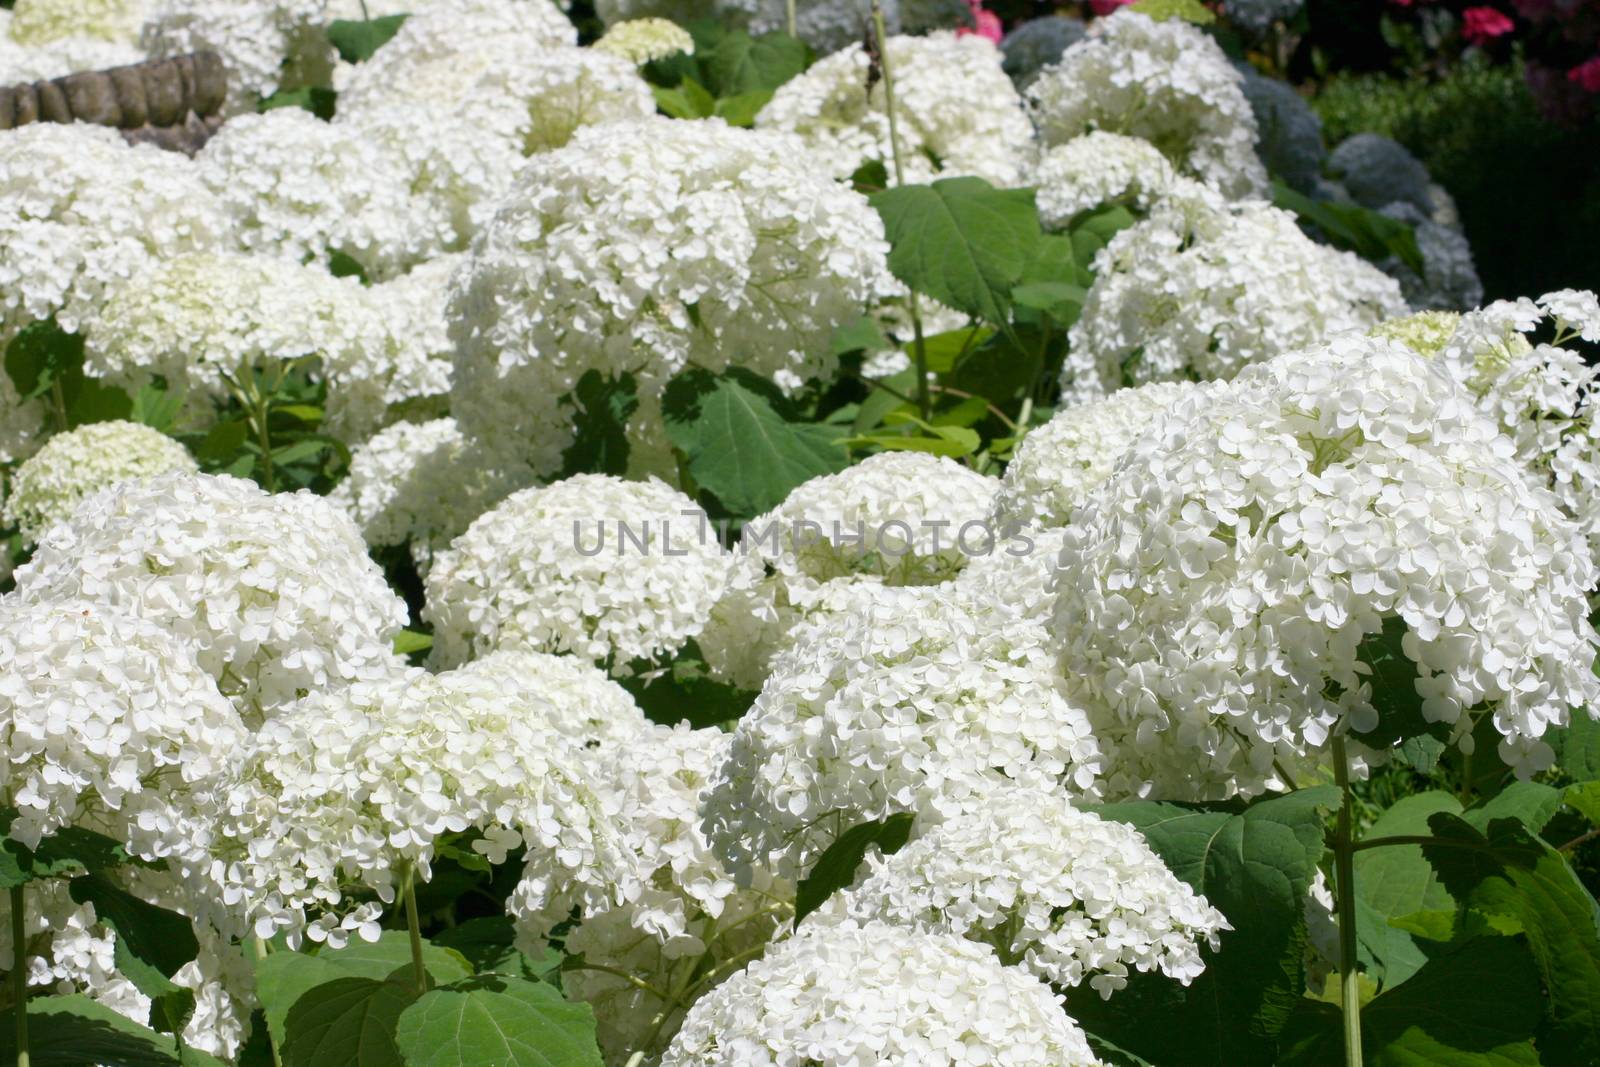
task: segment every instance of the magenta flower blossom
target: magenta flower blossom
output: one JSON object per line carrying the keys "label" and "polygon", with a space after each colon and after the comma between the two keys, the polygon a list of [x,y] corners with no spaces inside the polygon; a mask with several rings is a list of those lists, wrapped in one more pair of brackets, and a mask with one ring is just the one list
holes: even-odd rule
{"label": "magenta flower blossom", "polygon": [[1486,6],[1476,6],[1463,10],[1462,37],[1471,44],[1481,46],[1496,38],[1511,32],[1515,28],[1512,20],[1499,10]]}

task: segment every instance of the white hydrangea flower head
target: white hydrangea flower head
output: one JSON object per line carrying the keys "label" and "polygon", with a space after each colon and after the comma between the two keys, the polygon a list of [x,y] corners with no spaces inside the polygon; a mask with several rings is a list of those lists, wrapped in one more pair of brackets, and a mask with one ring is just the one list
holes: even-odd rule
{"label": "white hydrangea flower head", "polygon": [[807,922],[876,921],[953,933],[990,946],[1002,960],[1018,964],[1060,990],[1088,984],[1105,998],[1125,986],[1131,972],[1158,972],[1187,985],[1204,970],[1200,947],[1219,948],[1220,933],[1231,928],[1223,915],[1168,869],[1134,827],[1076,809],[1062,794],[1025,787],[997,788],[982,805],[930,828],[892,855],[869,854],[865,871],[850,890],[835,897]]}
{"label": "white hydrangea flower head", "polygon": [[228,74],[228,88],[222,114],[229,118],[254,111],[258,103],[282,89],[327,84],[336,56],[324,32],[325,0],[153,0],[150,16],[142,27],[141,44],[152,59],[209,50],[220,55]]}
{"label": "white hydrangea flower head", "polygon": [[46,45],[67,38],[89,38],[124,44],[135,43],[152,0],[18,0],[10,14],[8,30],[11,39],[20,44],[34,46]]}
{"label": "white hydrangea flower head", "polygon": [[194,644],[202,668],[215,679],[248,720],[256,721],[307,692],[339,687],[393,667],[392,641],[407,620],[405,606],[388,587],[351,521],[335,505],[308,492],[269,495],[250,482],[230,477],[171,473],[141,482],[125,482],[81,502],[69,521],[48,528],[30,562],[17,570],[17,596],[34,604],[75,597],[107,604],[145,619]]}
{"label": "white hydrangea flower head", "polygon": [[1397,319],[1386,320],[1369,331],[1371,336],[1400,343],[1421,355],[1430,357],[1438,353],[1453,336],[1462,318],[1461,313],[1444,311],[1423,311]]}
{"label": "white hydrangea flower head", "polygon": [[[1480,407],[1516,445],[1516,455],[1536,482],[1554,491],[1564,512],[1579,524],[1595,549],[1600,549],[1600,406],[1596,400],[1600,369],[1590,365],[1580,352],[1562,345],[1600,333],[1600,316],[1590,307],[1596,299],[1593,293],[1565,290],[1532,300],[1500,301],[1455,318],[1453,331],[1435,348],[1440,364],[1477,399]],[[1525,336],[1548,322],[1553,331],[1553,343],[1534,344]]]}
{"label": "white hydrangea flower head", "polygon": [[1215,41],[1181,19],[1157,21],[1135,11],[1121,10],[1092,24],[1087,38],[1065,50],[1059,62],[1041,72],[1029,87],[1027,100],[1042,143],[1049,148],[1097,129],[1139,138],[1156,146],[1178,170],[1211,183],[1231,199],[1263,194],[1268,190],[1267,173],[1254,152],[1257,124],[1241,86],[1242,79]]}
{"label": "white hydrangea flower head", "polygon": [[148,426],[124,421],[88,424],[52,437],[39,452],[18,467],[8,487],[4,507],[4,520],[17,526],[26,540],[35,541],[46,526],[69,518],[80,501],[86,497],[127,480],[141,480],[172,471],[197,473],[198,465],[182,444]]}
{"label": "white hydrangea flower head", "polygon": [[[629,851],[638,857],[645,888],[635,901],[583,914],[581,923],[566,935],[566,951],[588,963],[631,974],[672,995],[673,1004],[603,971],[578,968],[563,974],[563,990],[595,1008],[601,1047],[609,1062],[622,1065],[633,1051],[653,1042],[656,1050],[667,1043],[691,1002],[710,988],[704,970],[756,952],[790,918],[793,887],[762,876],[750,888],[738,889],[699,828],[699,798],[728,751],[731,736],[714,729],[693,730],[687,727],[648,726],[628,744],[604,750],[595,774],[604,787],[620,798],[621,811],[613,824]],[[573,902],[564,891],[540,904],[540,929],[567,918]],[[509,905],[515,917],[525,900],[517,892]]]}
{"label": "white hydrangea flower head", "polygon": [[1135,388],[1118,390],[1105,397],[1059,409],[1048,422],[1029,431],[1006,468],[994,506],[994,528],[1038,527],[1057,527],[1070,524],[1073,511],[1093,489],[1109,477],[1126,448],[1152,425],[1153,420],[1189,391],[1193,382],[1154,382]]}
{"label": "white hydrangea flower head", "polygon": [[237,116],[224,124],[196,158],[202,176],[234,223],[239,248],[246,252],[326,265],[335,252],[352,258],[375,280],[392,276],[437,253],[453,236],[448,217],[427,199],[414,195],[407,161],[384,145],[344,126],[325,122],[301,108],[285,107],[258,114]]}
{"label": "white hydrangea flower head", "polygon": [[534,482],[530,473],[486,465],[451,418],[420,423],[398,422],[353,449],[348,474],[328,496],[351,515],[369,546],[382,547],[408,544],[424,576],[433,558],[483,514],[513,492]]}
{"label": "white hydrangea flower head", "polygon": [[673,654],[701,629],[710,610],[734,577],[735,561],[708,532],[709,522],[690,498],[659,481],[628,482],[607,475],[579,475],[547,486],[523,489],[480,517],[436,561],[428,576],[425,618],[434,625],[433,660],[441,666],[456,666],[491,651],[507,649],[569,653],[624,673],[633,659],[653,660]]}
{"label": "white hydrangea flower head", "polygon": [[1317,244],[1303,234],[1291,213],[1256,201],[1210,209],[1197,201],[1161,203],[1147,218],[1117,233],[1093,261],[1096,275],[1081,316],[1069,333],[1070,349],[1061,377],[1066,403],[1076,403],[1131,385],[1187,378],[1230,379],[1245,366],[1317,343],[1343,330],[1365,330],[1408,311],[1396,282],[1358,256]]}
{"label": "white hydrangea flower head", "polygon": [[837,835],[860,823],[907,811],[933,819],[951,816],[980,801],[983,790],[996,782],[1023,780],[1094,797],[1102,758],[1085,713],[1069,701],[1054,671],[1047,631],[1005,606],[952,587],[893,589],[863,587],[853,612],[832,613],[797,634],[790,648],[777,656],[762,692],[735,730],[732,750],[705,799],[706,833],[741,880],[763,866],[797,882]]}
{"label": "white hydrangea flower head", "polygon": [[870,576],[894,586],[932,585],[954,576],[990,536],[988,518],[1001,481],[978,473],[946,457],[911,451],[878,452],[841,472],[814,478],[796,487],[778,507],[746,524],[739,550],[767,566],[782,579],[790,602],[803,607],[830,581]]}
{"label": "white hydrangea flower head", "polygon": [[180,154],[145,146],[129,147],[115,130],[84,124],[37,123],[6,132],[0,140],[0,344],[29,323],[55,316],[62,328],[73,333],[91,315],[108,288],[130,277],[151,259],[221,248],[230,236],[230,225],[220,205],[205,186],[192,162]]}
{"label": "white hydrangea flower head", "polygon": [[415,378],[429,375],[428,361],[391,328],[366,290],[355,278],[337,278],[320,267],[259,256],[194,254],[153,262],[109,294],[87,333],[85,365],[91,373],[134,391],[157,375],[173,387],[221,402],[252,389],[254,372],[273,373],[316,358],[315,369],[328,388],[326,428],[348,440],[358,440],[381,425],[388,404],[409,398],[417,388]]}
{"label": "white hydrangea flower head", "polygon": [[1111,757],[1106,794],[1210,800],[1273,790],[1320,758],[1333,732],[1359,735],[1379,725],[1360,644],[1397,618],[1425,718],[1463,735],[1471,724],[1467,708],[1490,707],[1502,758],[1526,775],[1554,758],[1542,735],[1600,693],[1592,668],[1597,640],[1583,593],[1594,585],[1595,565],[1580,534],[1548,492],[1530,484],[1507,441],[1442,369],[1398,345],[1348,333],[1322,347],[1252,367],[1232,383],[1196,388],[1135,443],[1112,476],[1074,514],[1057,571],[1054,630],[1062,671]]}
{"label": "white hydrangea flower head", "polygon": [[[924,37],[893,36],[888,41],[906,182],[927,182],[939,177],[976,176],[1002,187],[1021,185],[1032,166],[1033,133],[1019,95],[1002,69],[1000,50],[984,37],[937,32]],[[868,89],[869,58],[859,42],[830,55],[782,86],[756,117],[757,128],[794,133],[804,141],[808,160],[836,178],[847,178],[865,162],[877,160],[892,171],[893,159],[882,79]]]}
{"label": "white hydrangea flower head", "polygon": [[421,264],[401,276],[369,286],[365,294],[388,327],[395,369],[386,398],[393,415],[397,404],[401,414],[442,412],[447,408],[453,365],[453,352],[447,316],[451,281],[466,259],[462,254],[440,256]]}
{"label": "white hydrangea flower head", "polygon": [[228,769],[247,733],[242,722],[182,636],[160,625],[87,600],[66,597],[39,602],[9,596],[0,602],[0,651],[8,666],[0,683],[0,714],[7,771],[0,798],[16,814],[8,835],[31,848],[58,830],[80,823],[120,840],[134,854],[156,859],[167,851],[163,832],[173,820],[163,811],[180,793]]}
{"label": "white hydrangea flower head", "polygon": [[7,34],[9,11],[0,10],[0,79],[8,85],[49,80],[84,71],[97,71],[138,63],[147,58],[142,50],[132,43],[105,40],[97,37],[74,36],[57,39],[41,44],[27,45],[16,42]]}
{"label": "white hydrangea flower head", "polygon": [[525,713],[523,703],[487,677],[407,671],[330,693],[316,693],[282,712],[256,732],[220,810],[197,812],[197,822],[207,827],[187,872],[217,886],[207,919],[224,932],[248,924],[260,938],[284,933],[294,945],[303,937],[337,946],[352,932],[374,941],[381,904],[353,902],[349,887],[363,887],[390,904],[408,866],[425,882],[440,841],[471,833],[471,849],[498,864],[515,848],[528,848],[528,862],[552,877],[571,877],[577,871],[602,870],[617,893],[630,884],[631,862],[606,826],[616,803],[585,780],[579,750]]}
{"label": "white hydrangea flower head", "polygon": [[765,1067],[807,1062],[833,1067],[866,1063],[981,1063],[1004,1067],[1103,1067],[1081,1030],[1062,1009],[1060,996],[1024,970],[1003,965],[990,948],[944,934],[879,923],[814,927],[779,945],[695,1004],[661,1061],[662,1067]]}
{"label": "white hydrangea flower head", "polygon": [[577,44],[577,30],[557,6],[547,0],[432,0],[411,14],[396,34],[369,59],[349,70],[339,86],[339,112],[354,114],[383,103],[419,100],[442,95],[453,107],[478,90],[489,92],[496,86],[492,79],[516,76],[508,71],[495,72],[496,66],[515,54],[528,59],[537,53],[527,49],[556,49]]}
{"label": "white hydrangea flower head", "polygon": [[818,172],[798,143],[789,137],[729,127],[719,120],[652,119],[581,128],[566,147],[531,158],[494,221],[480,235],[457,283],[451,314],[457,349],[452,412],[469,435],[501,448],[515,447],[540,474],[553,473],[574,431],[562,401],[586,371],[635,375],[642,400],[635,433],[649,437],[648,412],[671,376],[691,364],[715,371],[737,363],[789,389],[835,371],[830,341],[834,327],[859,315],[887,274],[882,222],[861,195]]}
{"label": "white hydrangea flower head", "polygon": [[1064,527],[1020,529],[997,543],[993,551],[974,556],[953,584],[968,595],[1001,603],[1025,619],[1041,625],[1048,625],[1055,608],[1054,572],[1065,537]]}
{"label": "white hydrangea flower head", "polygon": [[1108,204],[1124,204],[1145,212],[1166,194],[1178,177],[1171,164],[1153,144],[1140,138],[1095,129],[1049,148],[1042,155],[1033,179],[1041,225],[1048,230],[1063,229],[1078,213]]}
{"label": "white hydrangea flower head", "polygon": [[570,656],[524,651],[500,651],[489,654],[453,670],[441,673],[438,677],[497,687],[519,719],[561,736],[575,746],[608,760],[630,753],[630,758],[655,758],[648,746],[653,728],[631,695],[592,663]]}
{"label": "white hydrangea flower head", "polygon": [[694,42],[692,36],[678,24],[664,18],[644,18],[624,21],[610,26],[605,33],[593,46],[597,50],[618,56],[636,65],[640,65],[679,53],[694,54]]}

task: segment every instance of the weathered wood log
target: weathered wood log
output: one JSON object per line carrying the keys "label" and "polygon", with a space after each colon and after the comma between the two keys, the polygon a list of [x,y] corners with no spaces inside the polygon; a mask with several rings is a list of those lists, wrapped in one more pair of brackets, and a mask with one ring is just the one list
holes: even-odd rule
{"label": "weathered wood log", "polygon": [[76,121],[120,128],[130,143],[149,143],[194,154],[221,124],[217,117],[227,93],[227,73],[218,54],[204,51],[95,72],[82,72],[55,79],[0,88],[0,131],[36,122],[70,123]]}

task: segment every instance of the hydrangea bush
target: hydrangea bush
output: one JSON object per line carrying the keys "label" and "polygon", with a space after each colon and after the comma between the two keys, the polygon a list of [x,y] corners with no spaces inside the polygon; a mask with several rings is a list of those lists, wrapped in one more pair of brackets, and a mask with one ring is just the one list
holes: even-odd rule
{"label": "hydrangea bush", "polygon": [[[1105,1],[1007,28],[1008,6],[949,0],[599,0],[21,0],[0,10],[0,1001],[19,1061],[203,1067],[859,1067],[864,1064],[1197,1067],[1599,1063],[1600,681],[1599,298],[1575,287],[1487,301],[1447,185],[1395,142],[1357,133],[1330,144],[1297,87],[1278,78],[1320,8],[1285,2]],[[184,117],[184,151],[128,144],[164,133],[55,122],[100,90],[166,92],[109,67],[208,49],[229,72],[219,114]]]}

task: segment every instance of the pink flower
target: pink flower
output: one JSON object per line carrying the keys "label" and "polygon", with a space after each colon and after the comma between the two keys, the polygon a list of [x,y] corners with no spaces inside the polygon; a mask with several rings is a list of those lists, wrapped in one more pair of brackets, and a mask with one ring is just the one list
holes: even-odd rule
{"label": "pink flower", "polygon": [[1584,91],[1591,94],[1600,94],[1600,56],[1596,56],[1571,69],[1567,73],[1567,80],[1575,84]]}
{"label": "pink flower", "polygon": [[1514,29],[1514,23],[1505,14],[1494,8],[1486,6],[1476,6],[1463,10],[1462,37],[1471,44],[1482,46],[1493,39],[1510,32]]}
{"label": "pink flower", "polygon": [[982,5],[982,0],[967,0],[969,10],[977,28],[957,27],[956,36],[973,35],[983,37],[998,45],[1003,37],[1003,28],[1000,18],[992,12],[985,10]]}
{"label": "pink flower", "polygon": [[1124,5],[1133,2],[1133,0],[1090,0],[1090,7],[1097,16],[1108,16]]}

